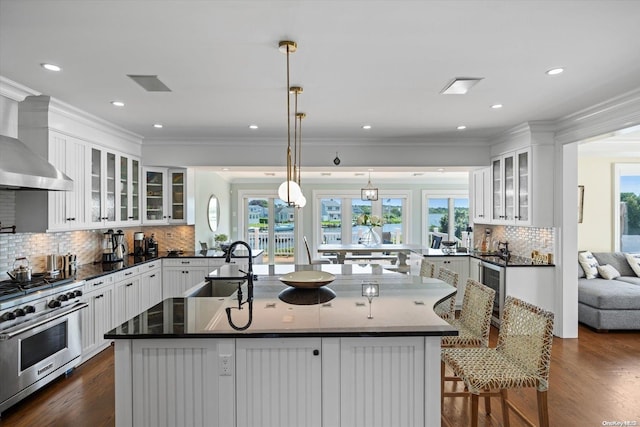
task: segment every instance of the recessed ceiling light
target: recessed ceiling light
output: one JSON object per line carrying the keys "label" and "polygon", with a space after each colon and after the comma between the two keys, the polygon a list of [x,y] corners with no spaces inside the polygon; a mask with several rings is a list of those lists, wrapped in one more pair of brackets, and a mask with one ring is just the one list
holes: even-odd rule
{"label": "recessed ceiling light", "polygon": [[62,70],[63,69],[59,66],[54,64],[44,63],[42,63],[41,66],[47,70],[52,71],[58,72]]}
{"label": "recessed ceiling light", "polygon": [[229,171],[229,168],[226,168],[226,167],[221,170],[225,171]]}
{"label": "recessed ceiling light", "polygon": [[423,176],[423,173],[421,172],[415,172],[414,171],[413,176]]}
{"label": "recessed ceiling light", "polygon": [[447,86],[445,86],[441,92],[441,94],[447,94],[449,95],[454,94],[456,95],[465,94],[483,78],[462,77],[464,78],[456,78],[451,81]]}
{"label": "recessed ceiling light", "polygon": [[459,125],[461,126],[457,126],[457,130],[465,130],[467,127],[464,125]]}
{"label": "recessed ceiling light", "polygon": [[490,106],[492,107],[490,108],[495,109],[499,109],[503,107],[503,105],[501,104],[495,104]]}
{"label": "recessed ceiling light", "polygon": [[437,171],[439,172],[443,172],[446,170],[443,168],[438,168]]}
{"label": "recessed ceiling light", "polygon": [[258,125],[252,124],[248,126],[249,128],[253,130],[258,129]]}
{"label": "recessed ceiling light", "polygon": [[157,129],[163,128],[163,125],[159,123],[157,123],[152,126],[155,128],[159,128]]}
{"label": "recessed ceiling light", "polygon": [[125,104],[123,102],[119,101],[111,101],[111,104],[117,107],[124,107]]}
{"label": "recessed ceiling light", "polygon": [[564,69],[562,68],[554,68],[547,71],[546,72],[547,75],[557,75],[563,73]]}
{"label": "recessed ceiling light", "polygon": [[363,124],[362,129],[368,130],[372,128],[372,126],[370,125],[364,125]]}

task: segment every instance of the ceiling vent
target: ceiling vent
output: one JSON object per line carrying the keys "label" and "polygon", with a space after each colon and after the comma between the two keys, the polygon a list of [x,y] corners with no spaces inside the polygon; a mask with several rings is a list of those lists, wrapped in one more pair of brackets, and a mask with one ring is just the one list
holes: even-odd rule
{"label": "ceiling vent", "polygon": [[454,79],[447,85],[444,88],[440,93],[449,95],[451,94],[456,95],[465,94],[474,86],[484,78],[464,77],[458,77]]}
{"label": "ceiling vent", "polygon": [[163,82],[158,79],[157,75],[126,75],[133,80],[143,88],[147,91],[152,92],[171,92],[171,89],[166,86]]}

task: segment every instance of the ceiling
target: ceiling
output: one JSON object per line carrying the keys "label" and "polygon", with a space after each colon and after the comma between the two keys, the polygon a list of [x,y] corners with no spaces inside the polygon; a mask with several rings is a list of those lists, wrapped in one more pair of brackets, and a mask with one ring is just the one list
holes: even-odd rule
{"label": "ceiling", "polygon": [[[523,122],[557,119],[640,87],[640,1],[561,1],[482,1],[478,0],[410,1],[341,0],[293,1],[240,0],[229,1],[91,0],[0,0],[0,74],[37,92],[47,94],[142,136],[145,140],[252,141],[286,137],[286,57],[277,48],[279,40],[295,40],[299,50],[290,56],[291,84],[305,88],[299,99],[300,110],[308,113],[304,123],[304,143],[328,140],[360,143],[406,141],[486,141]],[[441,90],[455,77],[478,77],[483,79],[465,95],[442,95]],[[172,92],[147,92],[126,75],[156,75]],[[62,66],[62,72],[45,71],[39,64],[47,62]],[[566,72],[555,76],[545,75],[546,70],[562,66]],[[116,99],[125,103],[120,109],[109,104]],[[163,123],[163,129],[153,128],[153,123]],[[489,108],[499,102],[501,109]]]}

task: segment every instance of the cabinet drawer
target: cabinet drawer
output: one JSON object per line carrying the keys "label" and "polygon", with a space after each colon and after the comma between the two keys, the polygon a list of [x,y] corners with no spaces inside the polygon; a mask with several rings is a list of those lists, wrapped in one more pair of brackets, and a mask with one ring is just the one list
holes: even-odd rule
{"label": "cabinet drawer", "polygon": [[200,259],[190,258],[178,258],[174,259],[163,259],[163,266],[168,267],[183,267],[192,266],[196,267],[199,266],[208,267],[209,263],[208,259],[204,258]]}
{"label": "cabinet drawer", "polygon": [[139,273],[139,266],[134,267],[130,268],[114,273],[115,279],[113,279],[117,282],[131,278],[137,276]]}
{"label": "cabinet drawer", "polygon": [[86,281],[84,288],[84,292],[85,294],[95,290],[101,289],[114,283],[114,278],[115,274],[110,274]]}
{"label": "cabinet drawer", "polygon": [[161,268],[162,263],[160,259],[156,261],[150,262],[138,266],[139,272],[139,273],[143,274],[144,273],[152,270]]}

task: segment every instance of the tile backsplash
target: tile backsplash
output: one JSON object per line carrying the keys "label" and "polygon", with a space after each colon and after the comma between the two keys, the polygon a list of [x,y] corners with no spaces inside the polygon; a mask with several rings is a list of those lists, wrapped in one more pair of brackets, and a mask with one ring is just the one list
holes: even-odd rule
{"label": "tile backsplash", "polygon": [[[478,224],[474,229],[474,235],[475,247],[480,247],[481,242],[484,235],[485,229],[491,229],[491,240],[497,245],[498,241],[505,242],[509,242],[509,249],[512,254],[530,259],[532,251],[536,250],[545,253],[554,253],[555,243],[555,228],[528,227],[483,225]],[[495,247],[490,249],[497,249]]]}
{"label": "tile backsplash", "polygon": [[[46,271],[46,256],[53,253],[57,254],[76,253],[78,260],[78,264],[86,264],[101,260],[103,234],[107,229],[94,230],[60,232],[48,233],[30,233],[0,234],[0,280],[8,278],[7,271],[12,270],[15,258],[25,256],[29,259],[34,273]],[[168,249],[195,250],[195,235],[194,226],[180,225],[182,226],[149,226],[122,228],[126,236],[128,250],[133,251],[133,232],[143,231],[147,237],[153,233],[159,245],[160,255],[165,255]]]}

